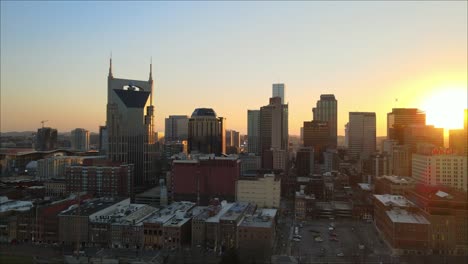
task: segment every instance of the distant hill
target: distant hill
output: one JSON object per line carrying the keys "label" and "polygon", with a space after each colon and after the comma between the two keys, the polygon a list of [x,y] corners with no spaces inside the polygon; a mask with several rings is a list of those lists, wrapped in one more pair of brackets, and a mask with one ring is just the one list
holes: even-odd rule
{"label": "distant hill", "polygon": [[24,131],[20,132],[14,131],[12,132],[0,132],[0,136],[7,137],[13,137],[30,136],[34,133],[36,133],[36,131]]}

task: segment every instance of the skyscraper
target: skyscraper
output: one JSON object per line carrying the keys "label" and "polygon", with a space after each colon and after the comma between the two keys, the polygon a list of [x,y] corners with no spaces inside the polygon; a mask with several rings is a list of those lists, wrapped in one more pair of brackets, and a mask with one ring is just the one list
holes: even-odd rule
{"label": "skyscraper", "polygon": [[362,159],[364,160],[369,158],[376,150],[376,116],[374,112],[349,112],[349,150],[348,152],[351,157],[357,160]]}
{"label": "skyscraper", "polygon": [[77,128],[71,131],[71,147],[73,150],[84,151],[88,151],[89,149],[89,131],[85,129],[81,128]]}
{"label": "skyscraper", "polygon": [[323,94],[317,102],[316,107],[312,109],[313,115],[313,121],[325,121],[329,123],[330,131],[330,138],[336,148],[337,144],[337,101],[333,94]]}
{"label": "skyscraper", "polygon": [[[271,159],[282,160],[287,159],[288,143],[288,104],[281,104],[281,97],[272,97],[270,101],[269,105],[261,107],[260,112],[260,147],[262,158],[262,167],[266,169],[265,164],[274,164],[273,160],[268,160]],[[284,164],[286,167],[287,161],[282,162],[275,162],[278,164]],[[279,153],[266,153],[273,151]]]}
{"label": "skyscraper", "polygon": [[265,106],[261,107],[260,112],[260,133],[261,151],[269,150],[272,148],[287,150],[288,146],[288,105],[281,104],[281,98],[277,97],[272,97],[274,98],[270,98],[270,104]]}
{"label": "skyscraper", "polygon": [[189,153],[197,152],[200,153],[220,155],[226,151],[225,144],[225,119],[222,117],[218,117],[213,109],[209,108],[196,108],[189,119],[188,136],[188,149]]}
{"label": "skyscraper", "polygon": [[393,108],[391,112],[387,114],[387,139],[393,139],[398,140],[398,144],[404,144],[402,141],[404,127],[412,125],[426,125],[426,114],[418,109],[414,108]]}
{"label": "skyscraper", "polygon": [[165,119],[165,141],[180,141],[187,140],[188,134],[188,116],[184,115],[170,115],[169,117]]}
{"label": "skyscraper", "polygon": [[315,161],[322,163],[323,161],[323,153],[330,147],[336,146],[331,137],[330,136],[330,127],[328,121],[319,121],[313,120],[315,121],[305,121],[303,126],[304,130],[304,144],[303,142],[304,147],[311,147],[314,149]]}
{"label": "skyscraper", "polygon": [[36,136],[35,149],[39,151],[45,151],[52,150],[56,149],[57,145],[57,130],[49,127],[43,127],[39,129],[38,128]]}
{"label": "skyscraper", "polygon": [[282,83],[272,84],[272,97],[280,97],[281,99],[281,104],[285,104],[285,85]]}
{"label": "skyscraper", "polygon": [[108,85],[107,122],[108,149],[107,156],[110,160],[134,164],[134,173],[135,185],[139,186],[156,183],[155,158],[154,117],[154,107],[152,103],[153,88],[152,65],[150,64],[149,80],[145,81],[114,78],[112,71],[112,58],[109,66]]}
{"label": "skyscraper", "polygon": [[260,110],[248,110],[248,118],[247,116],[248,122],[248,152],[250,153],[254,153],[257,155],[261,155],[260,146]]}

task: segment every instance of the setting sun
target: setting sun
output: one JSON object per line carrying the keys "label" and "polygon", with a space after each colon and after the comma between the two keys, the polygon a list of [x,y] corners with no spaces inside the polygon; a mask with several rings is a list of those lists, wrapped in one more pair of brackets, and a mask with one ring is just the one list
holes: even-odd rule
{"label": "setting sun", "polygon": [[464,111],[467,107],[467,92],[466,87],[461,87],[459,88],[448,88],[436,90],[425,98],[422,103],[420,108],[426,112],[427,118],[427,124],[428,124],[447,129],[457,129],[463,127]]}

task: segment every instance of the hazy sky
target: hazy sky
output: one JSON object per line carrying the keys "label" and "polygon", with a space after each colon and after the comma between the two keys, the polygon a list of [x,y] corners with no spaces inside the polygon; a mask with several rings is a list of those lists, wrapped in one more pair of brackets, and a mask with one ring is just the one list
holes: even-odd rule
{"label": "hazy sky", "polygon": [[[338,132],[341,136],[350,111],[369,111],[377,113],[377,135],[386,135],[386,114],[393,107],[424,107],[432,96],[453,89],[458,91],[456,98],[466,107],[467,67],[467,2],[366,2],[138,2],[7,2],[1,1],[1,132],[34,130],[41,126],[40,120],[49,120],[47,125],[64,132],[80,126],[94,132],[105,122],[107,78],[109,54],[113,53],[114,77],[147,80],[151,55],[156,82],[153,102],[156,108],[156,130],[164,131],[164,117],[176,114],[191,114],[196,107],[212,107],[219,115],[227,118],[227,128],[239,130],[245,134],[247,125],[247,109],[257,109],[268,103],[272,83],[281,82],[286,84],[286,100],[289,104],[290,134],[298,134],[303,121],[312,119],[311,110],[322,93],[334,93],[338,101]],[[431,103],[427,110],[429,121],[432,109],[445,109],[454,104],[444,101],[439,104]]]}

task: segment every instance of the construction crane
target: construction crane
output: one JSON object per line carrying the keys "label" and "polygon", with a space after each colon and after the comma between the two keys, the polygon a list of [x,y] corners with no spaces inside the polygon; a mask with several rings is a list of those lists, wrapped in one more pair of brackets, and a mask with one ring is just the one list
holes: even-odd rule
{"label": "construction crane", "polygon": [[39,122],[42,123],[42,128],[44,128],[44,123],[49,121],[47,120],[43,120]]}

